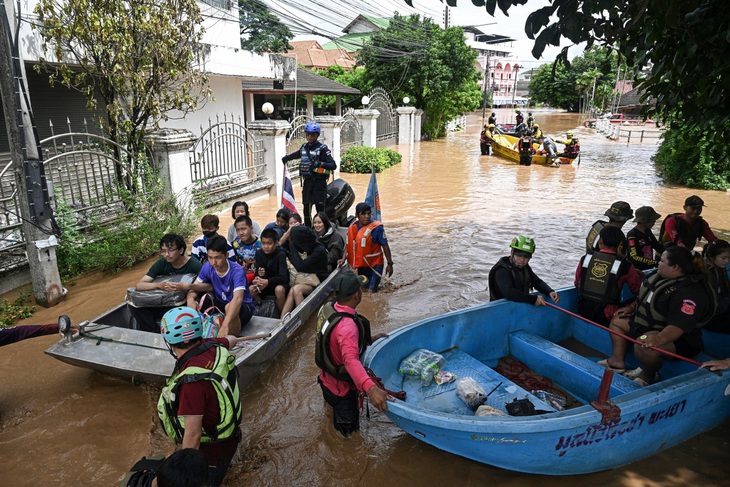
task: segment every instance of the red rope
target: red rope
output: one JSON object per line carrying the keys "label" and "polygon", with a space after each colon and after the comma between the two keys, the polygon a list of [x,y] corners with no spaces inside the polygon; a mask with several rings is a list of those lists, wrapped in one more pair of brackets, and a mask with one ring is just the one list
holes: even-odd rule
{"label": "red rope", "polygon": [[[551,303],[546,302],[545,304],[550,307],[556,309],[573,317],[581,320],[587,323],[605,330],[630,342],[644,346],[644,343],[635,339],[631,338],[620,332],[613,330],[608,327],[599,324]],[[650,346],[645,348],[647,348],[676,359],[685,361],[697,366],[703,365],[699,362],[657,347]]]}

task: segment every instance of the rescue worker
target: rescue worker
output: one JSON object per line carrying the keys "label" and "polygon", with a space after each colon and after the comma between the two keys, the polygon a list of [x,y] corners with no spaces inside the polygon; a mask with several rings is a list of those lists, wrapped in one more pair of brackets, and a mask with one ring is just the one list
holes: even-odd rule
{"label": "rescue worker", "polygon": [[693,195],[686,199],[683,207],[684,213],[675,213],[667,216],[661,226],[660,231],[660,241],[666,248],[673,245],[678,245],[693,250],[698,241],[703,238],[710,242],[717,240],[717,237],[710,228],[708,223],[701,216],[702,210],[705,205],[703,200],[699,196]]}
{"label": "rescue worker", "polygon": [[[621,229],[628,220],[634,217],[633,211],[628,203],[623,201],[615,201],[604,214],[610,221],[598,220],[593,224],[586,238],[586,253],[590,254],[598,250],[598,243],[600,236],[600,231],[606,226],[614,226]],[[626,255],[628,245],[624,242],[618,246],[618,253],[621,255]]]}
{"label": "rescue worker", "polygon": [[324,212],[327,194],[327,181],[332,171],[336,170],[337,166],[329,148],[317,140],[321,131],[320,125],[316,122],[308,122],[305,126],[305,135],[307,142],[297,151],[283,157],[282,161],[285,165],[289,160],[301,159],[299,167],[299,174],[303,181],[302,186],[302,197],[304,224],[308,227],[312,227],[311,214],[312,205],[316,206],[316,212]]}
{"label": "rescue worker", "polygon": [[[342,263],[348,261],[351,268],[357,271],[358,275],[365,276],[368,280],[367,289],[372,292],[377,292],[384,271],[389,278],[393,272],[393,260],[383,225],[380,221],[371,221],[372,210],[369,204],[363,202],[357,204],[355,212],[357,219],[349,226],[347,234],[347,245],[343,257],[338,262]],[[384,267],[384,256],[388,265]]]}
{"label": "rescue worker", "polygon": [[534,119],[532,113],[533,112],[528,112],[528,117],[526,122],[528,127],[528,128],[532,129],[534,124]]}
{"label": "rescue worker", "polygon": [[534,124],[532,127],[532,134],[533,138],[538,139],[543,136],[542,130],[540,129],[538,124]]}
{"label": "rescue worker", "polygon": [[535,289],[539,292],[548,296],[557,304],[560,300],[559,295],[533,272],[529,264],[535,250],[535,243],[533,239],[519,234],[510,243],[511,252],[509,256],[502,257],[491,269],[488,277],[490,301],[504,298],[511,301],[529,303],[540,306],[547,304],[544,297],[538,294],[530,294],[531,289]]}
{"label": "rescue worker", "polygon": [[366,280],[364,276],[358,276],[349,269],[338,275],[333,282],[336,302],[326,303],[318,312],[315,352],[315,361],[320,369],[318,380],[325,400],[333,409],[333,418],[334,428],[346,437],[359,429],[359,399],[367,394],[371,403],[380,411],[387,411],[387,402],[395,399],[378,386],[366,371],[361,362],[361,357],[367,347],[376,340],[387,335],[382,333],[372,336],[369,321],[364,317],[357,314],[356,309],[362,300],[363,293],[361,287],[365,285]]}
{"label": "rescue worker", "polygon": [[488,129],[487,125],[483,125],[483,129],[480,133],[480,145],[481,155],[490,155],[491,139],[488,133]]}
{"label": "rescue worker", "polygon": [[545,155],[551,160],[553,165],[559,166],[559,162],[557,162],[558,155],[557,152],[557,148],[555,144],[551,138],[547,136],[541,135],[538,139],[539,146],[537,153]]}
{"label": "rescue worker", "polygon": [[517,109],[515,110],[516,114],[516,125],[518,126],[523,123],[524,123],[524,117],[519,109]]}
{"label": "rescue worker", "polygon": [[228,351],[243,339],[232,335],[203,340],[203,321],[197,310],[189,307],[176,307],[164,314],[160,326],[161,332],[176,361],[171,377],[167,381],[158,402],[158,414],[166,434],[183,448],[199,449],[204,455],[209,467],[209,486],[218,486],[222,483],[241,438],[240,428],[242,413],[238,381],[238,373],[233,356]]}
{"label": "rescue worker", "polygon": [[533,145],[533,140],[529,133],[523,133],[519,140],[515,144],[520,156],[519,164],[521,165],[530,166],[532,163],[532,157],[535,152],[535,149]]}
{"label": "rescue worker", "polygon": [[580,315],[604,326],[608,326],[615,312],[621,305],[621,292],[624,284],[627,284],[631,292],[637,294],[642,283],[642,277],[633,265],[623,256],[617,254],[617,249],[624,239],[624,234],[619,228],[612,226],[607,226],[600,230],[598,245],[598,251],[582,257],[576,270],[574,284],[579,293],[578,302],[578,311]]}
{"label": "rescue worker", "polygon": [[[642,344],[634,344],[634,352],[641,366],[632,375],[638,376],[633,380],[642,385],[650,385],[658,380],[658,372],[663,364],[663,355],[647,347],[659,348],[686,357],[693,357],[704,349],[701,328],[715,312],[715,294],[708,284],[701,262],[695,262],[692,253],[684,247],[675,246],[663,251],[657,272],[648,277],[640,289],[636,299],[631,305],[618,309],[609,328],[638,340]],[[611,333],[613,349],[612,354],[607,360],[607,365],[614,369],[624,369],[629,342]]]}
{"label": "rescue worker", "polygon": [[658,264],[658,257],[664,250],[662,246],[654,235],[651,229],[655,223],[661,216],[650,206],[642,206],[636,210],[634,222],[636,222],[636,226],[627,233],[627,257],[638,270],[646,270],[656,268]]}
{"label": "rescue worker", "polygon": [[561,139],[557,139],[554,141],[561,144],[565,144],[567,146],[571,141],[573,137],[573,132],[571,131],[567,131],[566,134],[566,139],[560,140]]}
{"label": "rescue worker", "polygon": [[557,143],[565,144],[564,151],[557,156],[564,157],[569,159],[573,159],[577,158],[580,152],[580,147],[579,140],[573,137],[573,131],[566,131],[566,139],[562,140],[556,140]]}
{"label": "rescue worker", "polygon": [[491,125],[496,125],[496,113],[494,112],[492,112],[488,120],[488,124]]}

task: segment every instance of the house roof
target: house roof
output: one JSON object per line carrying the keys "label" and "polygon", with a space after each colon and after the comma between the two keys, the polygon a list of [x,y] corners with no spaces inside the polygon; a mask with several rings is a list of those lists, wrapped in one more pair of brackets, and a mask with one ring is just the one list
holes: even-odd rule
{"label": "house roof", "polygon": [[620,96],[618,107],[620,109],[624,108],[637,107],[645,105],[654,105],[657,100],[652,97],[642,103],[640,99],[644,92],[639,88],[635,88],[630,91]]}
{"label": "house roof", "polygon": [[359,95],[360,91],[345,85],[319,75],[305,69],[297,69],[297,81],[284,80],[283,85],[283,89],[274,89],[274,80],[263,78],[243,78],[242,85],[243,91],[259,93],[290,94],[306,94],[351,95]]}
{"label": "house roof", "polygon": [[294,47],[282,56],[295,58],[299,65],[309,68],[323,69],[329,66],[336,65],[348,70],[354,68],[356,63],[352,56],[345,49],[337,48],[329,50],[323,50],[322,46],[316,41],[310,40],[306,41],[301,41],[289,42]]}
{"label": "house roof", "polygon": [[479,29],[473,26],[460,26],[466,32],[473,33],[475,37],[475,41],[489,44],[493,44],[511,42],[516,40],[507,36],[495,34],[486,34]]}
{"label": "house roof", "polygon": [[367,41],[372,37],[372,31],[367,33],[361,33],[347,34],[339,38],[326,43],[322,47],[324,50],[343,49],[350,53],[360,51],[365,43]]}
{"label": "house roof", "polygon": [[346,27],[342,29],[342,32],[349,33],[349,30],[355,25],[359,23],[371,23],[375,27],[374,31],[388,28],[390,24],[390,18],[379,18],[361,14],[351,21]]}

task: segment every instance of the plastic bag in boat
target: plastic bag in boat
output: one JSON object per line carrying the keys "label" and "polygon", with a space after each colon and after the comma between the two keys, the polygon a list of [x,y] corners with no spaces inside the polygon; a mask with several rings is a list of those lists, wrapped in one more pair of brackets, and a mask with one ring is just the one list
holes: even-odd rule
{"label": "plastic bag in boat", "polygon": [[[186,302],[187,291],[182,291],[172,292],[158,289],[145,291],[137,291],[135,287],[127,288],[126,303],[134,307],[169,307],[184,306]],[[192,283],[198,275],[194,274],[178,274],[176,275],[158,276],[151,282],[156,283],[164,282],[181,283]]]}
{"label": "plastic bag in boat", "polygon": [[399,373],[420,377],[423,386],[428,386],[433,379],[434,374],[438,373],[441,368],[445,364],[445,360],[443,356],[437,353],[424,349],[418,349],[411,354],[402,361],[398,369]]}
{"label": "plastic bag in boat", "polygon": [[484,417],[493,416],[491,417],[498,416],[506,416],[505,412],[488,405],[480,405],[476,411],[475,416]]}
{"label": "plastic bag in boat", "polygon": [[483,404],[487,397],[486,393],[482,387],[476,382],[476,380],[470,377],[466,377],[456,381],[455,385],[457,396],[473,411],[475,411]]}

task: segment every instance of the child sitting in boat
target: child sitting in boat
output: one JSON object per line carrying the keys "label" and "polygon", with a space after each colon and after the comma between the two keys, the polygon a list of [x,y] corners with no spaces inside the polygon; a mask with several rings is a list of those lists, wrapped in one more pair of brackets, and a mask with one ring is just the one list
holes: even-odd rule
{"label": "child sitting in boat", "polygon": [[560,301],[559,295],[535,274],[528,264],[535,251],[535,243],[533,239],[519,234],[510,244],[511,254],[500,259],[492,268],[489,273],[489,283],[490,301],[504,298],[512,301],[528,303],[540,306],[547,303],[541,295],[529,293],[532,288],[548,296],[556,303]]}
{"label": "child sitting in boat", "polygon": [[284,305],[289,288],[289,274],[286,262],[286,253],[278,244],[278,233],[272,227],[262,231],[261,238],[261,248],[255,252],[255,263],[256,275],[251,286],[251,292],[254,299],[257,301],[273,295],[279,314]]}
{"label": "child sitting in boat", "polygon": [[[213,237],[218,235],[219,225],[219,216],[212,214],[208,214],[203,216],[200,223],[203,235],[194,241],[191,250],[191,256],[197,259],[203,264],[207,261],[207,241]],[[230,261],[235,262],[235,256],[233,248],[227,239],[228,249],[227,256]]]}
{"label": "child sitting in boat", "polygon": [[253,227],[251,219],[247,216],[239,216],[234,223],[237,234],[237,236],[232,243],[236,258],[236,260],[246,271],[249,284],[251,283],[254,277],[254,261],[256,251],[261,248],[261,243],[259,239],[253,232]]}

